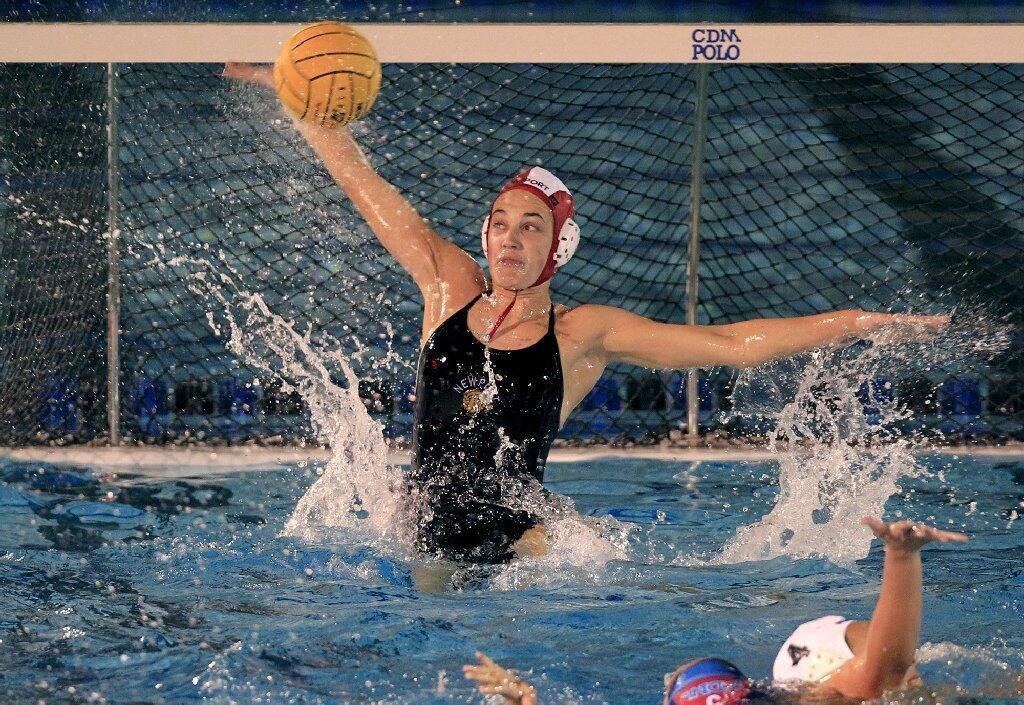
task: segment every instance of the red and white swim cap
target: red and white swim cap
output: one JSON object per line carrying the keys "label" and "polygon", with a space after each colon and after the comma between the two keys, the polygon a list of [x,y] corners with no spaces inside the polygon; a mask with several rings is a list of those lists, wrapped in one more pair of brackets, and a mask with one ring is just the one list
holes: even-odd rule
{"label": "red and white swim cap", "polygon": [[[540,167],[534,167],[521,171],[500,190],[498,197],[510,190],[521,189],[529,191],[541,199],[551,210],[553,217],[553,235],[548,261],[537,281],[530,287],[539,285],[551,278],[556,270],[570,260],[578,247],[580,236],[580,229],[573,219],[575,213],[573,199],[565,184],[550,172]],[[483,223],[481,235],[483,252],[487,255],[487,237],[491,214],[490,211]]]}

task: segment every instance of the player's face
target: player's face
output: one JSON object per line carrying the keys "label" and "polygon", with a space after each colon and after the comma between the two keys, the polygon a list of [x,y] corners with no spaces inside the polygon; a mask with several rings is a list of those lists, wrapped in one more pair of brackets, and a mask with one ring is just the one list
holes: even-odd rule
{"label": "player's face", "polygon": [[494,284],[505,289],[521,289],[531,286],[537,280],[547,263],[552,242],[553,218],[551,211],[541,199],[532,193],[523,189],[514,189],[501,195],[494,204],[488,228],[488,262]]}

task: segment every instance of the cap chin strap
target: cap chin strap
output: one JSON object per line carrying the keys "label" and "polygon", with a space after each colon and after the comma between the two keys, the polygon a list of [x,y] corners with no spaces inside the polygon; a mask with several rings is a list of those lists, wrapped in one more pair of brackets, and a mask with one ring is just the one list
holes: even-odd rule
{"label": "cap chin strap", "polygon": [[[580,228],[571,217],[562,226],[558,235],[553,240],[547,263],[536,281],[525,289],[529,289],[540,285],[549,280],[559,268],[572,258],[580,239]],[[498,317],[491,329],[485,337],[485,342],[489,342],[499,327],[511,311],[516,299],[519,290],[513,290],[514,295],[512,300]],[[484,219],[481,230],[481,240],[483,252],[486,258],[488,251],[487,245],[490,213]]]}
{"label": "cap chin strap", "polygon": [[[549,261],[535,282],[531,285],[522,289],[512,289],[513,297],[511,301],[499,315],[490,330],[484,337],[484,342],[489,343],[500,326],[510,313],[516,302],[519,291],[534,288],[549,280],[562,262],[553,251],[549,256]],[[484,221],[483,238],[483,248],[486,257],[487,249],[487,229],[489,217]],[[552,251],[557,250],[560,244],[565,241],[565,237],[553,240]],[[570,219],[571,229],[575,229],[575,241],[578,242],[579,236],[579,228]],[[564,225],[561,231],[565,232],[567,229]],[[571,258],[571,253],[565,259]]]}
{"label": "cap chin strap", "polygon": [[511,311],[517,299],[518,290],[513,290],[513,297],[511,301],[497,318],[489,331],[484,335],[484,342],[489,343],[497,330]]}
{"label": "cap chin strap", "polygon": [[[572,217],[574,213],[571,196],[563,183],[548,172],[538,167],[524,172],[517,176],[514,184],[507,185],[502,189],[502,193],[512,188],[522,188],[533,193],[547,204],[556,220],[558,217],[556,208],[564,210],[568,205],[568,216],[562,223],[558,232],[552,234],[552,242],[545,265],[536,281],[524,289],[529,289],[540,285],[549,280],[557,270],[571,259],[580,241],[580,228]],[[489,343],[516,303],[519,290],[513,290],[513,298],[497,318],[484,340]],[[488,234],[491,216],[490,211],[482,222],[481,233],[481,244],[485,258],[488,253]],[[537,171],[543,172],[539,178],[547,180],[547,184],[531,180],[527,177]],[[544,188],[564,194],[568,201],[563,198],[560,206],[555,194],[549,194]]]}

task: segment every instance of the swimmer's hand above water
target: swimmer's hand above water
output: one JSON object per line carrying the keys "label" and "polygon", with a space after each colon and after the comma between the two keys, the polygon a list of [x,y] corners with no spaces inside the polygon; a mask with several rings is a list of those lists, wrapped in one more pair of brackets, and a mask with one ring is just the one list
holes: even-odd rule
{"label": "swimmer's hand above water", "polygon": [[468,664],[463,666],[463,673],[464,677],[477,683],[478,690],[481,694],[502,696],[509,705],[537,705],[536,691],[534,687],[511,671],[502,667],[481,652],[476,652],[477,665]]}
{"label": "swimmer's hand above water", "polygon": [[[458,246],[443,239],[416,211],[410,202],[390,184],[379,176],[346,127],[331,127],[293,120],[293,125],[312,147],[340,188],[350,199],[382,244],[411,276],[423,293],[426,305],[423,324],[425,336],[453,311],[445,308],[445,300],[467,301],[484,288],[484,275],[478,264]],[[228,62],[221,73],[224,78],[244,83],[254,83],[275,90],[273,71],[271,65]]]}
{"label": "swimmer's hand above water", "polygon": [[[854,318],[854,328],[866,337],[878,338],[879,342],[894,343],[924,341],[930,339],[949,324],[950,320],[949,314],[932,315],[896,314],[861,311]],[[880,335],[870,335],[876,332]]]}
{"label": "swimmer's hand above water", "polygon": [[967,541],[967,536],[961,533],[941,530],[907,520],[891,523],[887,523],[880,519],[872,517],[863,517],[859,522],[870,528],[874,535],[884,542],[887,552],[910,553],[918,551],[925,545],[934,541],[943,543]]}
{"label": "swimmer's hand above water", "polygon": [[821,683],[847,697],[862,699],[878,698],[888,690],[905,687],[919,681],[914,665],[923,609],[921,548],[931,542],[963,542],[968,538],[960,533],[940,530],[907,520],[889,523],[875,517],[863,517],[859,522],[868,527],[886,546],[879,597],[865,635],[858,645],[850,644],[854,657],[826,676]]}

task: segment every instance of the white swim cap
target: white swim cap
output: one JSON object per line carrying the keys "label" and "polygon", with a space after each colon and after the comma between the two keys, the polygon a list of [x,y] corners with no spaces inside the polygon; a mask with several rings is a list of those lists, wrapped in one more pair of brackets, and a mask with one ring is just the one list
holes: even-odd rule
{"label": "white swim cap", "polygon": [[803,624],[796,629],[786,641],[778,653],[773,666],[773,679],[780,681],[794,681],[817,682],[855,656],[846,641],[845,632],[851,621],[841,616],[829,615]]}

